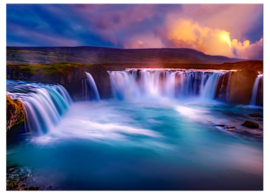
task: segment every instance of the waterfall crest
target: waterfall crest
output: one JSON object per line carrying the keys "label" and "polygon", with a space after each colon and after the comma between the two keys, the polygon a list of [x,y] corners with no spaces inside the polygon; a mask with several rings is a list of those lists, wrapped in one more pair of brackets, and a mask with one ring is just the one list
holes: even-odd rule
{"label": "waterfall crest", "polygon": [[[61,116],[66,112],[70,105],[73,101],[67,91],[63,86],[59,85],[49,85],[43,84],[27,83],[21,82],[18,87],[18,88],[11,92],[7,92],[7,95],[13,99],[19,99],[23,104],[25,112],[26,120],[25,125],[27,132],[36,132],[42,134],[49,132],[59,121]],[[9,88],[9,85],[6,86]]]}
{"label": "waterfall crest", "polygon": [[[109,72],[112,85],[112,90],[115,97],[121,100],[131,97],[137,97],[141,98],[145,97],[154,98],[164,97],[181,99],[182,98],[198,97],[204,99],[218,99],[226,101],[228,95],[229,89],[228,90],[229,85],[231,72],[229,71],[201,70],[182,70],[150,69],[128,69],[124,71],[113,71]],[[221,76],[223,80],[222,84],[226,83],[226,90],[220,90],[218,84],[221,80]],[[221,91],[224,93],[225,97],[218,92]]]}

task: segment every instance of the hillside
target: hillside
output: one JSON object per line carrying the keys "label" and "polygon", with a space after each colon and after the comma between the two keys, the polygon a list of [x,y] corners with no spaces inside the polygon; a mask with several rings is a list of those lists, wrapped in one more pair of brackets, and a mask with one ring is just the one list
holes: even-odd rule
{"label": "hillside", "polygon": [[60,62],[72,62],[88,64],[108,64],[119,63],[117,64],[126,63],[167,63],[190,64],[221,64],[227,62],[232,62],[241,61],[241,59],[231,58],[226,57],[222,56],[215,56],[207,55],[203,53],[193,49],[182,48],[170,49],[118,49],[112,48],[94,47],[90,47],[83,47],[7,47],[7,64],[40,64]]}

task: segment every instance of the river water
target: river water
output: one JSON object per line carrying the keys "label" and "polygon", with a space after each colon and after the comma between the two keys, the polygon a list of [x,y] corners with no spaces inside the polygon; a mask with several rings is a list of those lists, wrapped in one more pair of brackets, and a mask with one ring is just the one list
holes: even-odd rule
{"label": "river water", "polygon": [[[109,100],[72,102],[58,86],[25,82],[7,81],[7,90],[23,101],[32,102],[27,96],[31,95],[38,99],[42,97],[43,102],[55,98],[66,105],[63,110],[59,107],[55,109],[60,118],[54,122],[53,118],[48,118],[42,122],[51,122],[47,130],[39,132],[35,131],[34,127],[20,135],[20,140],[7,145],[7,165],[17,164],[23,169],[28,169],[28,186],[38,186],[42,189],[65,190],[192,190],[261,190],[263,186],[263,144],[262,139],[255,138],[228,131],[216,125],[240,126],[241,115],[246,115],[253,112],[263,113],[261,108],[250,109],[249,107],[232,105],[212,99],[198,98],[177,99],[170,96],[161,96],[157,98],[150,95],[136,98],[123,98],[123,92],[119,90],[120,101],[117,97]],[[38,94],[40,88],[46,89],[47,93]],[[58,100],[52,100],[51,105],[57,104]],[[50,114],[46,111],[42,114]]]}

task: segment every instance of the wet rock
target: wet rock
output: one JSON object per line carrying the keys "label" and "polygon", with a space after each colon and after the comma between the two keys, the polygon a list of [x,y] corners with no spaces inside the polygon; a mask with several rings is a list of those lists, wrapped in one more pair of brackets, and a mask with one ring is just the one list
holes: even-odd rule
{"label": "wet rock", "polygon": [[21,102],[17,99],[12,99],[8,96],[6,94],[6,111],[7,115],[6,120],[6,130],[8,130],[15,125],[21,123],[22,121],[23,123],[25,119],[24,114],[24,110],[22,102]]}
{"label": "wet rock", "polygon": [[[11,142],[11,141],[15,140],[18,135],[19,134],[25,131],[24,124],[25,119],[24,110],[23,104],[17,99],[11,99],[7,94],[6,96],[6,132],[7,143]],[[11,170],[11,168],[8,169]]]}
{"label": "wet rock", "polygon": [[39,190],[39,187],[37,185],[36,187],[32,186],[23,190]]}
{"label": "wet rock", "polygon": [[6,183],[6,189],[9,190],[22,190],[26,188],[27,190],[28,175],[27,177],[28,172],[23,170],[17,165],[7,166]]}
{"label": "wet rock", "polygon": [[243,70],[235,72],[232,73],[230,83],[229,94],[228,98],[228,102],[234,104],[249,104],[252,93],[254,82],[257,76],[257,71],[247,69],[243,69]]}
{"label": "wet rock", "polygon": [[9,190],[18,190],[19,188],[18,187],[18,183],[14,181],[9,183],[8,182],[6,189]]}
{"label": "wet rock", "polygon": [[246,120],[248,121],[246,121],[241,125],[251,128],[259,128],[259,125],[257,123],[250,121]]}
{"label": "wet rock", "polygon": [[253,117],[264,117],[259,113],[251,113],[253,114],[248,114],[248,116]]}
{"label": "wet rock", "polygon": [[8,173],[14,172],[15,169],[14,168],[10,168],[9,170],[8,168]]}
{"label": "wet rock", "polygon": [[23,181],[27,179],[27,176],[24,176],[20,178],[20,181]]}
{"label": "wet rock", "polygon": [[224,125],[220,124],[222,125],[217,125],[215,126],[222,127],[226,127],[226,125]]}

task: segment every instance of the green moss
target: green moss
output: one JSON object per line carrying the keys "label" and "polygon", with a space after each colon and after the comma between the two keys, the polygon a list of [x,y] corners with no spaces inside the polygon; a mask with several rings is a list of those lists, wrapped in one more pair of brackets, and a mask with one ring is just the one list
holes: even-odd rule
{"label": "green moss", "polygon": [[31,75],[35,74],[40,75],[47,75],[45,76],[52,75],[64,75],[64,76],[68,75],[70,71],[74,68],[81,68],[85,65],[84,64],[76,63],[70,63],[64,62],[66,63],[55,63],[31,65],[18,64],[10,65],[6,65],[10,68],[14,68],[13,75],[16,76],[18,72],[23,73],[31,74]]}

